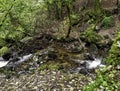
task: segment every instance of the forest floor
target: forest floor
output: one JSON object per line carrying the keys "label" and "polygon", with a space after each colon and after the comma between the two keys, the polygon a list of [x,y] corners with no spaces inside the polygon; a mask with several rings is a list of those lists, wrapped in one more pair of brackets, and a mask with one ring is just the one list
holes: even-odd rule
{"label": "forest floor", "polygon": [[[24,63],[21,65],[15,68],[15,70],[9,71],[0,75],[0,90],[3,91],[83,91],[83,87],[93,82],[95,78],[95,73],[86,74],[82,74],[78,72],[70,72],[70,68],[71,69],[75,67],[77,68],[78,67],[78,63],[77,65],[72,61],[72,62],[67,60],[71,59],[71,61],[73,57],[74,60],[76,60],[80,58],[84,58],[80,56],[85,54],[83,53],[81,53],[81,49],[79,54],[79,47],[81,48],[81,46],[78,46],[79,44],[79,42],[75,40],[77,39],[70,40],[73,42],[68,42],[66,43],[63,39],[62,43],[61,41],[57,41],[51,38],[52,37],[49,34],[45,35],[38,35],[36,36],[31,40],[26,43],[28,44],[23,46],[23,50],[22,52],[23,54],[31,52],[34,53],[35,51],[42,50],[47,50],[52,47],[53,48],[55,48],[57,44],[59,52],[57,56],[59,57],[57,58],[65,61],[59,62],[59,60],[54,60],[55,63],[61,64],[60,68],[57,67],[57,69],[56,69],[56,65],[52,64],[53,68],[52,69],[49,67],[43,67],[45,66],[39,67],[42,65],[38,65],[38,67],[35,63],[33,68],[33,63],[35,62],[31,61],[31,60],[26,63]],[[113,39],[117,30],[116,30],[118,26],[118,21],[116,19],[116,22],[117,26],[114,27],[104,31],[105,30],[101,30],[98,34],[103,35],[107,34]],[[74,46],[77,44],[77,50],[75,51],[71,49],[73,48],[74,50]],[[44,44],[44,45],[41,44],[45,43]],[[56,44],[56,45],[53,44],[57,43]],[[63,48],[62,49],[62,50],[59,49]],[[78,53],[75,52],[78,51]],[[32,68],[31,66],[32,63]],[[71,36],[73,36],[72,34]],[[76,36],[75,34],[74,36]],[[56,48],[55,50],[57,50]],[[80,53],[81,55],[79,55]],[[55,65],[55,69],[54,67]],[[41,69],[43,70],[40,70]]]}
{"label": "forest floor", "polygon": [[[84,74],[77,72],[71,72],[70,70],[75,67],[77,68],[79,65],[74,61],[81,58],[81,59],[85,58],[82,56],[90,50],[88,49],[92,50],[91,47],[86,48],[82,49],[78,39],[79,38],[79,34],[81,28],[78,29],[79,31],[72,31],[70,35],[71,39],[59,41],[60,40],[56,40],[57,38],[55,37],[60,35],[58,34],[64,35],[64,32],[53,32],[58,29],[60,22],[56,23],[55,21],[56,25],[55,23],[51,28],[52,31],[49,32],[50,28],[47,27],[47,29],[43,29],[43,31],[47,33],[47,35],[39,34],[35,35],[31,40],[24,44],[23,45],[21,49],[22,50],[20,54],[24,55],[25,54],[34,53],[42,51],[42,53],[44,52],[51,47],[55,49],[55,54],[57,49],[57,59],[55,58],[47,62],[54,63],[51,68],[51,64],[50,67],[46,66],[46,61],[43,65],[39,63],[36,64],[33,59],[31,59],[25,63],[24,63],[13,69],[7,68],[6,72],[1,73],[0,76],[0,91],[83,91],[83,87],[93,82],[96,76],[96,74],[95,72],[88,74]],[[106,30],[102,29],[98,32],[98,34],[104,36],[104,35],[108,35],[112,40],[114,39],[116,32],[117,34],[117,29],[120,25],[120,21],[118,20],[118,16],[115,15],[114,17],[116,22],[115,26],[111,28]],[[105,55],[104,48],[102,51],[100,48],[102,55]],[[120,71],[118,71],[118,79],[120,79]],[[83,30],[83,27],[87,28],[85,26],[81,26]],[[95,49],[95,51],[100,51],[96,49]],[[51,38],[51,33],[53,33],[52,36]],[[56,45],[58,46],[56,50]],[[4,69],[3,67],[2,71]],[[77,28],[73,29],[74,30]],[[74,39],[71,38],[76,38]],[[84,42],[83,45],[84,47]],[[13,49],[15,48],[14,46]],[[84,53],[83,51],[84,49]]]}
{"label": "forest floor", "polygon": [[5,79],[3,75],[3,77],[0,77],[0,90],[3,91],[82,91],[84,85],[90,84],[88,83],[93,81],[93,79],[89,76],[85,76],[81,74],[77,74],[73,73],[75,74],[68,73],[58,70],[44,70],[42,71],[35,71],[35,73],[29,74],[20,74],[20,76],[19,77],[15,77],[14,75],[9,79]]}

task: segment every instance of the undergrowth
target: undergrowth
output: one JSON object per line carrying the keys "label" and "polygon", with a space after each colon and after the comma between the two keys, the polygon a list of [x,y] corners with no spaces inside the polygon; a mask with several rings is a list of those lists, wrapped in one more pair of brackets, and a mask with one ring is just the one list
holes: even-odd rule
{"label": "undergrowth", "polygon": [[84,87],[84,91],[120,91],[120,80],[119,82],[120,78],[120,71],[117,69],[119,69],[118,67],[120,64],[120,56],[119,58],[120,54],[120,32],[118,32],[117,36],[114,41],[114,43],[113,43],[109,52],[109,56],[104,60],[107,64],[107,66],[104,70],[100,71],[97,72],[97,76],[94,82],[89,85]]}

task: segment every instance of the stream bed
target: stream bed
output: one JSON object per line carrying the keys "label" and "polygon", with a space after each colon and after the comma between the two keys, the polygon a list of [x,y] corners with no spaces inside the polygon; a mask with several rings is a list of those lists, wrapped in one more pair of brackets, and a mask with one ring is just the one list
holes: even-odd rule
{"label": "stream bed", "polygon": [[[77,40],[76,42],[64,43],[63,46],[60,42],[48,44],[47,43],[45,44],[49,46],[43,46],[42,44],[42,47],[37,45],[37,47],[33,47],[33,50],[31,46],[30,49],[32,51],[27,51],[29,48],[30,47],[26,47],[27,49],[22,51],[25,52],[23,55],[19,56],[19,52],[18,55],[14,57],[16,58],[13,57],[13,59],[18,60],[14,62],[12,59],[8,61],[11,61],[6,65],[9,65],[12,61],[12,65],[15,65],[13,66],[6,66],[0,69],[1,74],[0,75],[0,90],[5,91],[35,91],[33,90],[40,91],[68,91],[72,90],[73,91],[77,91],[84,88],[83,87],[83,86],[89,84],[94,81],[94,80],[96,76],[95,71],[97,67],[98,71],[101,64],[101,68],[102,67],[106,66],[102,63],[102,58],[103,57],[94,55],[96,52],[96,50],[92,50],[92,52],[91,53],[87,52],[81,46]],[[38,51],[34,52],[34,48]],[[39,43],[38,40],[37,43]],[[93,53],[93,55],[90,54]]]}

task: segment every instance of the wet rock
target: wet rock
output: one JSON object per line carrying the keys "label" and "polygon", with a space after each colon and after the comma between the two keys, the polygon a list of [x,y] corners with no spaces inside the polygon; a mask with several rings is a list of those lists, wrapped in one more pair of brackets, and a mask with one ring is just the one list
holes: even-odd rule
{"label": "wet rock", "polygon": [[98,49],[96,45],[95,44],[91,44],[89,47],[89,53],[93,56],[94,55],[98,55]]}
{"label": "wet rock", "polygon": [[89,56],[88,54],[87,60],[81,60],[81,63],[79,59],[79,66],[76,68],[72,69],[72,71],[70,72],[76,73],[80,73],[86,75],[91,74],[89,73],[94,73],[95,71],[95,69],[99,68],[101,71],[105,66],[106,65],[102,63],[102,58],[89,58]]}
{"label": "wet rock", "polygon": [[48,59],[46,60],[53,60],[57,58],[56,52],[54,48],[49,48],[47,55],[48,55]]}
{"label": "wet rock", "polygon": [[5,61],[6,59],[6,61],[10,59],[11,57],[12,59],[12,53],[7,53],[2,56]]}
{"label": "wet rock", "polygon": [[83,48],[82,47],[79,43],[75,43],[71,48],[71,51],[74,53],[80,53],[81,52]]}
{"label": "wet rock", "polygon": [[72,71],[70,72],[74,73],[78,73],[86,75],[90,73],[88,71],[85,67],[77,67],[79,68],[72,69]]}
{"label": "wet rock", "polygon": [[47,49],[43,50],[39,51],[41,52],[36,53],[34,57],[33,58],[34,61],[37,61],[38,64],[42,64],[48,61],[49,60],[55,60],[57,57],[56,50],[54,48],[48,47]]}
{"label": "wet rock", "polygon": [[77,41],[66,45],[65,47],[66,49],[71,51],[73,53],[80,53],[83,49],[79,42]]}
{"label": "wet rock", "polygon": [[94,59],[93,55],[89,53],[85,53],[84,56],[84,60],[94,60]]}
{"label": "wet rock", "polygon": [[45,48],[48,47],[51,42],[52,38],[53,39],[51,35],[49,34],[40,34],[38,35],[33,37],[29,37],[22,40],[20,41],[24,43],[21,44],[22,48],[21,46],[21,54],[26,53],[33,53],[37,52],[37,51]]}

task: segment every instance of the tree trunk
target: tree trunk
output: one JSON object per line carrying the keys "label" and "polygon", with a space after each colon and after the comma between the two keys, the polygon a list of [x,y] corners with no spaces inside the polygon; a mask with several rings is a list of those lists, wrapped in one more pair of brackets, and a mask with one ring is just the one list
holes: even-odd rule
{"label": "tree trunk", "polygon": [[68,16],[69,20],[69,27],[68,32],[66,38],[68,38],[70,34],[72,26],[71,22],[71,18],[70,13],[71,15],[70,7],[71,6],[67,5]]}

